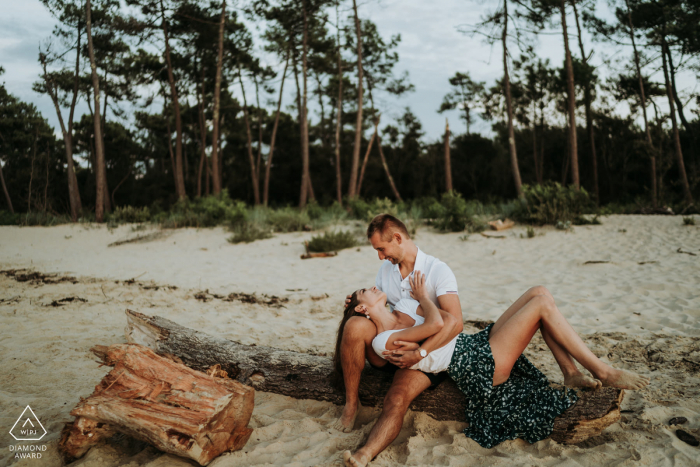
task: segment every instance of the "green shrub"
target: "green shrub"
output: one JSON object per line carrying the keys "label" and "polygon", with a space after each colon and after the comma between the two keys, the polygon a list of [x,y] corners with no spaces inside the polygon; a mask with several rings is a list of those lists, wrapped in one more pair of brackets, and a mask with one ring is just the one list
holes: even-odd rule
{"label": "green shrub", "polygon": [[70,218],[64,215],[59,215],[57,216],[52,214],[41,212],[31,212],[19,215],[18,225],[27,226],[53,226],[70,222]]}
{"label": "green shrub", "polygon": [[12,213],[8,211],[4,210],[0,210],[0,225],[19,225],[20,221],[21,214],[17,213]]}
{"label": "green shrub", "polygon": [[246,243],[250,243],[257,240],[266,239],[272,237],[272,233],[259,225],[247,222],[243,222],[235,225],[232,229],[233,234],[226,240],[229,242],[235,244],[244,242]]}
{"label": "green shrub", "polygon": [[266,223],[271,227],[274,232],[291,232],[308,230],[311,221],[309,215],[306,211],[301,211],[296,208],[288,207],[275,210],[268,210],[267,215]]}
{"label": "green shrub", "polygon": [[442,231],[460,232],[466,230],[470,232],[476,232],[484,230],[487,225],[475,216],[484,214],[483,206],[477,201],[466,202],[460,193],[453,190],[442,195],[441,202],[442,209],[437,212],[438,216],[434,219],[433,224],[436,228]]}
{"label": "green shrub", "polygon": [[148,222],[151,218],[151,214],[148,207],[139,208],[131,206],[122,206],[116,208],[108,217],[109,220],[118,224],[125,223],[139,223]]}
{"label": "green shrub", "polygon": [[527,229],[527,238],[534,238],[536,234],[535,233],[534,228],[530,226],[528,226]]}
{"label": "green shrub", "polygon": [[218,196],[210,196],[198,198],[193,200],[185,199],[180,200],[172,206],[170,212],[156,216],[164,228],[193,227],[213,227],[219,225],[235,226],[246,221],[247,217],[247,210],[244,202],[231,200],[226,189]]}
{"label": "green shrub", "polygon": [[684,225],[695,225],[695,220],[693,216],[685,216],[684,215],[683,220]]}
{"label": "green shrub", "polygon": [[583,215],[595,212],[595,207],[585,189],[575,190],[573,186],[564,187],[558,183],[549,183],[542,185],[523,185],[523,190],[525,201],[521,208],[513,212],[513,217],[520,221],[534,223],[540,225],[549,224],[554,225],[561,223],[572,222]]}
{"label": "green shrub", "polygon": [[313,236],[308,243],[308,249],[312,252],[321,252],[338,251],[347,248],[351,248],[359,244],[355,236],[352,232],[344,231],[339,231],[337,232],[326,232],[322,235]]}

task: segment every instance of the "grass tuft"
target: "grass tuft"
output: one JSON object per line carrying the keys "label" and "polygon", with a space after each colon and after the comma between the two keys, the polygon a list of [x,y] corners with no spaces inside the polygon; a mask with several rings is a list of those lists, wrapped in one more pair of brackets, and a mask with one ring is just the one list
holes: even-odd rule
{"label": "grass tuft", "polygon": [[322,235],[313,236],[308,243],[308,248],[310,252],[327,252],[336,251],[357,246],[359,243],[353,233],[348,231],[339,231],[337,232],[326,232]]}

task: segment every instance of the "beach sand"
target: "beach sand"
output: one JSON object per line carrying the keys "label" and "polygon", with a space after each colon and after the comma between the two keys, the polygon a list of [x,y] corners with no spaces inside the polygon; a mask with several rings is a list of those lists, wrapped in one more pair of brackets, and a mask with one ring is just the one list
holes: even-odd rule
{"label": "beach sand", "polygon": [[[0,465],[16,462],[8,447],[19,444],[7,433],[26,405],[30,405],[47,429],[43,458],[16,461],[17,466],[60,466],[55,445],[63,426],[81,396],[87,397],[109,369],[98,365],[88,348],[124,342],[125,308],[162,316],[186,326],[236,341],[331,356],[344,297],[357,288],[372,285],[380,263],[370,245],[344,250],[336,257],[301,260],[303,245],[314,233],[285,233],[249,244],[230,245],[223,229],[183,229],[163,232],[150,241],[107,247],[111,243],[158,230],[134,231],[129,225],[110,230],[105,226],[66,225],[54,227],[0,227],[0,270],[24,269],[57,276],[20,283],[10,272],[0,276]],[[652,378],[649,388],[627,392],[622,408],[622,419],[599,436],[577,446],[564,446],[547,439],[531,445],[521,440],[509,441],[487,451],[462,434],[463,422],[438,422],[423,413],[408,412],[399,438],[370,464],[376,466],[421,465],[522,466],[533,465],[628,465],[673,466],[700,465],[700,449],[681,442],[674,433],[679,427],[700,438],[700,226],[684,226],[680,216],[609,216],[598,226],[579,226],[568,232],[536,227],[536,238],[528,239],[522,226],[498,234],[506,238],[485,238],[475,233],[463,242],[461,234],[442,234],[421,226],[414,239],[422,250],[447,262],[457,277],[464,320],[494,320],[529,287],[544,284],[553,294],[560,309],[597,355],[618,367],[633,370]],[[380,411],[363,407],[352,433],[342,434],[330,428],[341,408],[330,404],[258,392],[250,426],[255,429],[244,450],[222,455],[209,465],[219,467],[266,465],[342,465],[341,452],[361,446]],[[190,466],[190,462],[121,439],[93,448],[76,466]],[[539,335],[525,352],[554,382],[563,381],[556,365]],[[202,292],[226,295],[235,292],[288,298],[282,307],[216,299]],[[668,426],[669,419],[680,415],[689,419],[684,426]],[[359,223],[344,228],[362,229]]]}

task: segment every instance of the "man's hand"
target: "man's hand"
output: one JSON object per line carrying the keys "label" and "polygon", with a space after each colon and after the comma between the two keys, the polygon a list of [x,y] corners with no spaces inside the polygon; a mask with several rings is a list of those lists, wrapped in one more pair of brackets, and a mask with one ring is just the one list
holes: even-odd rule
{"label": "man's hand", "polygon": [[414,342],[398,341],[394,341],[393,344],[399,348],[395,350],[408,351],[412,351],[417,349],[421,346],[418,343]]}
{"label": "man's hand", "polygon": [[408,351],[398,350],[391,351],[387,351],[383,352],[386,360],[392,363],[400,368],[405,369],[409,368],[419,362],[422,358],[419,353],[415,350]]}

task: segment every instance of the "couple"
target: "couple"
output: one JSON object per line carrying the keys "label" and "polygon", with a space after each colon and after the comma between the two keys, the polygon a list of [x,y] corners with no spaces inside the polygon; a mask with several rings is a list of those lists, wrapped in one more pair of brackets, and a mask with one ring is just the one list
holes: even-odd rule
{"label": "couple", "polygon": [[[398,436],[409,405],[420,393],[450,377],[467,397],[466,421],[470,424],[463,432],[484,447],[492,447],[507,439],[522,438],[532,443],[550,436],[555,418],[577,401],[576,391],[565,392],[550,387],[547,378],[521,354],[539,328],[562,371],[565,386],[595,388],[606,386],[638,390],[650,383],[647,378],[627,371],[614,369],[597,358],[587,347],[556,307],[552,295],[543,287],[533,287],[512,304],[496,322],[477,334],[463,334],[462,314],[455,276],[446,264],[422,252],[412,241],[404,224],[392,215],[380,214],[370,222],[366,235],[383,263],[376,278],[376,287],[360,289],[347,298],[344,315],[339,327],[334,359],[335,368],[344,381],[347,405],[333,427],[344,432],[352,431],[359,406],[358,391],[361,374],[367,358],[371,365],[385,371],[395,371],[393,382],[385,398],[381,414],[371,431],[365,445],[354,453],[346,451],[344,455],[345,466],[365,466]],[[594,376],[584,375],[576,365],[575,359]]]}

